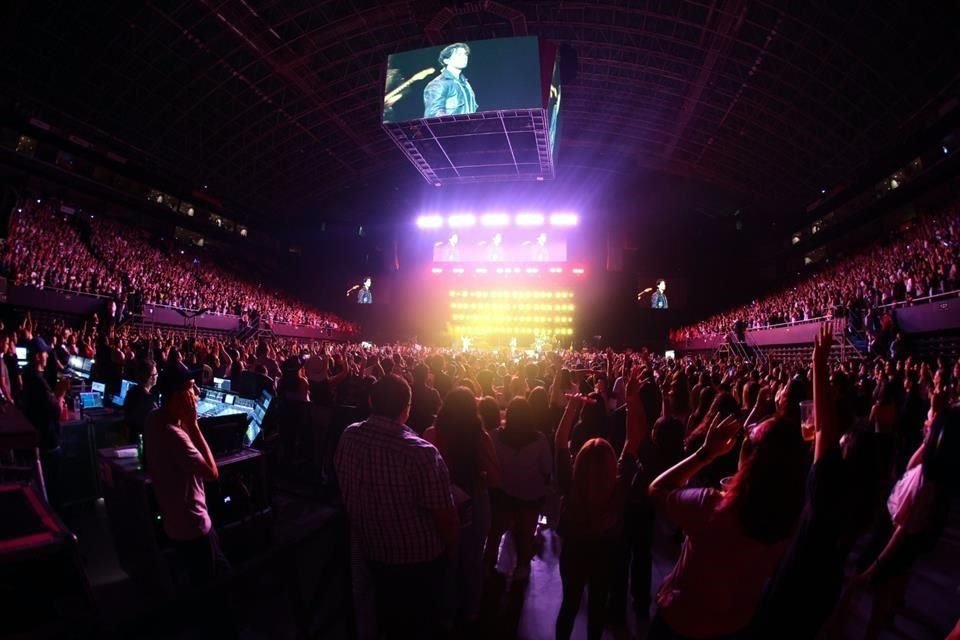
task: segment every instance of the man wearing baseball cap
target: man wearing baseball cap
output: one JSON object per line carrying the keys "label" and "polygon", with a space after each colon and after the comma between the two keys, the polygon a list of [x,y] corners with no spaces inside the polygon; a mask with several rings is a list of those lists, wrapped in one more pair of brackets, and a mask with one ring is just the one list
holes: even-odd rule
{"label": "man wearing baseball cap", "polygon": [[24,415],[37,431],[39,435],[43,473],[49,501],[54,508],[58,505],[59,487],[59,474],[61,454],[60,445],[60,417],[64,398],[70,387],[70,382],[66,379],[58,381],[53,390],[45,376],[49,355],[53,350],[42,337],[36,336],[27,343],[27,364],[22,373],[23,386],[20,399],[20,405]]}

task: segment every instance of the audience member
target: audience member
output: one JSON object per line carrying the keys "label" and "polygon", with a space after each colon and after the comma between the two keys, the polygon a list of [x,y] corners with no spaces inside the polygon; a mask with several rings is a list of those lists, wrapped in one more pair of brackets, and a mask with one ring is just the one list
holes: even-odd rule
{"label": "audience member", "polygon": [[350,426],[342,435],[336,452],[335,467],[350,525],[350,529],[369,565],[374,587],[379,632],[386,638],[429,638],[438,635],[438,596],[442,591],[448,551],[456,545],[459,533],[459,520],[452,496],[448,470],[438,450],[405,426],[410,410],[411,392],[408,384],[400,377],[392,375],[375,383],[371,390],[371,418]]}

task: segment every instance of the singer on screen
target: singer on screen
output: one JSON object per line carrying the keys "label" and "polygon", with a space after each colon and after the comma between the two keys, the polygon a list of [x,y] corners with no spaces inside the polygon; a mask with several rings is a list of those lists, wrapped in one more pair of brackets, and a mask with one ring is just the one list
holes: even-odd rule
{"label": "singer on screen", "polygon": [[651,307],[655,309],[668,309],[668,301],[665,294],[666,286],[665,280],[661,279],[657,281],[656,289],[651,296]]}
{"label": "singer on screen", "polygon": [[357,296],[357,304],[372,304],[372,293],[371,289],[372,283],[372,279],[368,277],[363,280],[363,285],[359,290]]}
{"label": "singer on screen", "polygon": [[463,43],[455,43],[443,48],[438,58],[442,70],[441,74],[432,80],[424,89],[424,119],[445,115],[456,115],[474,113],[478,110],[475,94],[469,82],[462,72],[468,66],[470,51],[469,46]]}

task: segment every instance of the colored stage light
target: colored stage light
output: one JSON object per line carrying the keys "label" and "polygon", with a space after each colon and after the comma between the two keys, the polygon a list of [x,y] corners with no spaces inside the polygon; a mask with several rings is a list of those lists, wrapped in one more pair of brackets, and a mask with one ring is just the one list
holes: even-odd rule
{"label": "colored stage light", "polygon": [[531,267],[524,270],[529,274],[535,274],[539,272],[539,269],[535,267]]}
{"label": "colored stage light", "polygon": [[437,274],[443,273],[443,269],[438,267],[435,267],[431,269],[432,273]]}
{"label": "colored stage light", "polygon": [[489,213],[481,216],[480,221],[481,225],[485,227],[493,227],[508,226],[510,222],[510,218],[508,214],[504,213]]}
{"label": "colored stage light", "polygon": [[585,271],[583,268],[574,268],[573,270],[572,268],[572,273],[576,275],[583,275]]}
{"label": "colored stage light", "polygon": [[435,229],[443,227],[443,218],[438,215],[425,215],[417,218],[416,223],[419,228],[424,229]]}
{"label": "colored stage light", "polygon": [[464,273],[464,269],[462,268],[453,268],[452,271],[452,273],[456,274],[460,274]]}
{"label": "colored stage light", "polygon": [[476,217],[472,214],[457,214],[448,216],[447,223],[450,228],[460,228],[471,227],[476,224]]}
{"label": "colored stage light", "polygon": [[519,213],[515,218],[515,224],[518,226],[525,226],[529,227],[534,226],[542,226],[544,222],[544,215],[537,213]]}
{"label": "colored stage light", "polygon": [[479,267],[475,269],[475,272],[479,274],[486,274],[488,270],[484,267]]}
{"label": "colored stage light", "polygon": [[565,227],[576,226],[578,223],[578,215],[571,213],[555,213],[550,216],[549,221],[551,226],[567,226]]}

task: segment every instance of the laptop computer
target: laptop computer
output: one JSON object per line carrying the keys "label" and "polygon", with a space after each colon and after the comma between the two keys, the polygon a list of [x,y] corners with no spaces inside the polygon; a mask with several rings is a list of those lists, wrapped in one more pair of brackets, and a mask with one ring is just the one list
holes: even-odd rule
{"label": "laptop computer", "polygon": [[124,402],[129,392],[133,387],[137,386],[138,383],[129,380],[123,379],[121,382],[120,393],[119,395]]}
{"label": "laptop computer", "polygon": [[106,386],[104,382],[92,382],[91,387],[91,391],[95,392],[99,392],[102,396],[106,391]]}
{"label": "laptop computer", "polygon": [[90,392],[82,392],[79,394],[82,410],[85,415],[90,416],[104,415],[112,412],[111,410],[105,407],[103,401],[103,394],[98,391],[92,391]]}

